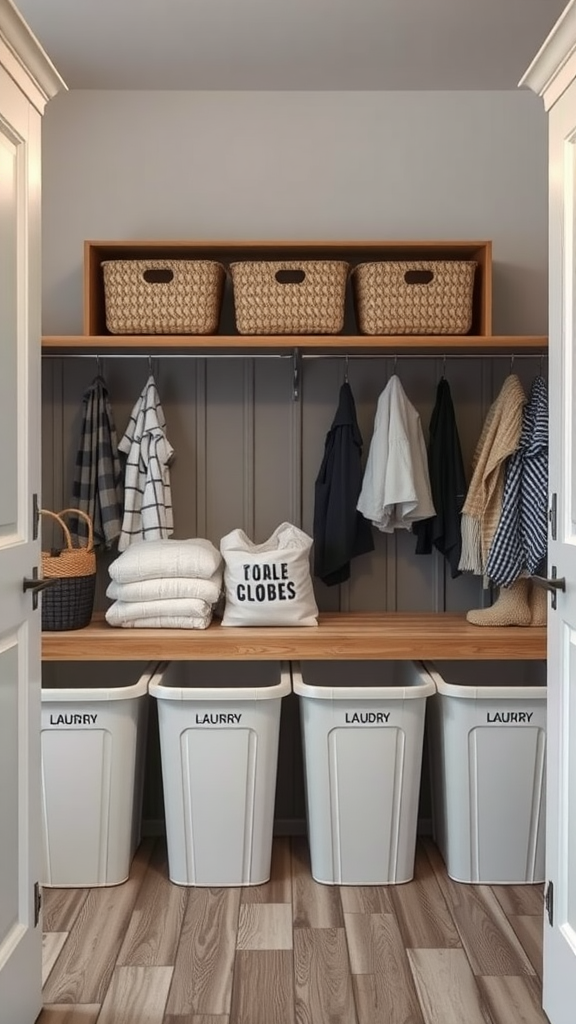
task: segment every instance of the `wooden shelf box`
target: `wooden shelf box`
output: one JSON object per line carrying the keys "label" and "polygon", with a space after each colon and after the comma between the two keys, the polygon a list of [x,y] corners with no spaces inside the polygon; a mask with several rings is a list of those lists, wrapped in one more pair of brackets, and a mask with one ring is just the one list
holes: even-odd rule
{"label": "wooden shelf box", "polygon": [[[149,258],[215,260],[227,267],[231,262],[245,260],[343,260],[354,266],[360,263],[382,260],[472,260],[477,263],[473,300],[473,320],[470,336],[490,336],[492,332],[492,251],[490,241],[281,241],[277,242],[255,241],[86,241],[84,251],[84,335],[107,336],[103,278],[101,265],[104,260],[141,259]],[[225,291],[219,334],[237,335],[234,318],[231,284],[229,278]],[[356,336],[362,341],[365,336],[358,334],[354,313],[351,287],[348,283],[344,335]]]}

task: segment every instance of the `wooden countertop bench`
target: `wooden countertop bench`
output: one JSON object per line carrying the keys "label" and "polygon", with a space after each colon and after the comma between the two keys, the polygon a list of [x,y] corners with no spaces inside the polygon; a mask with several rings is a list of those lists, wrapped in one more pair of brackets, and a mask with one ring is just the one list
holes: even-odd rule
{"label": "wooden countertop bench", "polygon": [[480,627],[469,624],[463,614],[435,613],[353,613],[321,613],[317,627],[222,627],[216,619],[207,630],[127,629],[110,627],[102,618],[95,618],[89,626],[81,630],[65,632],[45,632],[42,636],[42,660],[132,661],[137,660],[338,660],[471,659],[537,660],[546,658],[546,627]]}

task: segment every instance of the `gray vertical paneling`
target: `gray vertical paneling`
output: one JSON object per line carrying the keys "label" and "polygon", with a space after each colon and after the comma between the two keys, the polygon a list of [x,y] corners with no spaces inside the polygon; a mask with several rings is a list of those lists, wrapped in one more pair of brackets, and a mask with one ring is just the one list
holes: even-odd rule
{"label": "gray vertical paneling", "polygon": [[[291,488],[290,505],[290,520],[301,528],[303,523],[303,466],[302,462],[303,434],[302,367],[300,360],[296,365],[293,360],[292,367],[291,399],[290,454]],[[297,386],[299,395],[294,394]]]}
{"label": "gray vertical paneling", "polygon": [[247,503],[245,496],[247,490],[252,492],[254,484],[254,452],[245,450],[246,434],[246,417],[254,415],[245,405],[245,380],[242,361],[229,359],[207,360],[206,379],[206,509],[207,517],[206,528],[208,537],[217,545],[220,538],[235,528],[242,528],[249,534],[253,525],[245,520]]}
{"label": "gray vertical paneling", "polygon": [[299,526],[299,517],[293,516],[299,503],[300,481],[294,453],[294,433],[298,426],[294,421],[295,405],[292,396],[292,360],[288,358],[255,360],[254,393],[253,435],[250,439],[254,453],[254,468],[253,514],[255,541],[261,542],[269,537],[275,528],[284,521],[292,521]]}
{"label": "gray vertical paneling", "polygon": [[[240,526],[258,543],[266,539],[281,521],[291,520],[313,535],[314,487],[345,372],[345,357],[302,360],[300,400],[292,401],[293,358],[249,359],[163,359],[155,356],[151,363],[166,416],[168,437],[175,451],[171,472],[176,537],[205,536],[218,545],[222,535]],[[482,581],[465,573],[454,580],[440,555],[416,556],[414,535],[404,530],[388,536],[374,529],[375,552],[352,560],[350,581],[340,587],[329,588],[314,580],[319,607],[324,610],[463,611],[490,601],[490,592],[482,590]],[[378,398],[395,369],[409,398],[419,412],[426,441],[438,381],[444,369],[450,383],[467,475],[470,480],[472,456],[488,409],[510,370],[510,360],[449,358],[445,359],[398,359],[395,367],[394,358],[349,359],[348,375],[356,404],[366,463]],[[80,425],[82,394],[97,372],[96,359],[46,359],[43,368],[43,504],[56,510],[69,504]],[[275,816],[283,831],[301,830],[304,814],[301,744],[297,701],[283,701]],[[102,359],[100,367],[108,385],[119,438],[151,369],[144,359]],[[164,816],[155,708],[150,723],[144,818],[157,823]],[[105,607],[109,564],[116,552],[100,552],[97,608]],[[527,391],[540,366],[539,360],[517,359],[513,365]],[[423,785],[423,807],[427,806],[427,785]]]}
{"label": "gray vertical paneling", "polygon": [[195,419],[196,427],[196,479],[191,482],[196,491],[196,528],[198,537],[208,537],[207,476],[207,372],[206,359],[196,363],[196,415]]}
{"label": "gray vertical paneling", "polygon": [[174,537],[180,539],[198,536],[197,519],[197,488],[196,481],[198,476],[197,455],[197,361],[193,359],[156,359],[153,365],[155,377],[166,421],[168,438],[174,449],[174,454],[170,469],[171,486],[174,515]]}
{"label": "gray vertical paneling", "polygon": [[[344,373],[344,357],[331,359],[303,359],[300,400],[292,400],[292,359],[153,359],[153,366],[165,412],[169,437],[175,452],[171,473],[176,537],[208,536],[216,545],[224,533],[241,525],[257,542],[264,540],[282,520],[294,521],[312,536],[315,483]],[[480,581],[466,573],[454,581],[439,555],[415,556],[415,539],[404,530],[391,537],[374,529],[375,552],[353,560],[351,580],[340,588],[329,588],[315,580],[319,605],[325,609],[463,610],[489,599]],[[70,503],[83,393],[97,371],[95,359],[46,359],[43,370],[43,504],[50,509],[63,508]],[[451,386],[466,471],[469,480],[471,461],[489,407],[510,369],[509,359],[469,359],[447,356],[445,370]],[[395,358],[350,360],[347,373],[355,396],[366,461],[378,397],[395,368]],[[146,359],[104,359],[100,368],[109,386],[119,437],[124,431],[131,409],[150,371]],[[408,396],[418,411],[426,438],[443,359],[399,359],[396,368]],[[540,364],[537,358],[516,360],[513,369],[522,379],[527,392]],[[98,556],[106,571],[112,553]]]}
{"label": "gray vertical paneling", "polygon": [[242,403],[244,480],[243,497],[243,510],[242,521],[244,525],[244,530],[251,539],[255,540],[255,498],[256,476],[255,429],[254,360],[246,359],[239,364],[243,382],[243,394]]}

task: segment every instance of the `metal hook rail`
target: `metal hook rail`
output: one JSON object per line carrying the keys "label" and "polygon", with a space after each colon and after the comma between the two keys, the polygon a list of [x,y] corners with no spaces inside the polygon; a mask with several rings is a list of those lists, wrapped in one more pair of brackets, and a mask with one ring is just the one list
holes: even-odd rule
{"label": "metal hook rail", "polygon": [[97,373],[100,374],[102,365],[105,361],[119,359],[146,359],[148,363],[148,371],[152,373],[153,360],[182,359],[202,360],[207,359],[240,359],[244,360],[281,359],[291,359],[293,364],[292,383],[292,393],[294,402],[300,399],[302,367],[302,360],[345,360],[344,380],[348,383],[349,363],[353,360],[370,360],[393,359],[393,374],[397,372],[398,360],[442,360],[442,376],[445,376],[447,359],[479,359],[500,360],[505,359],[510,361],[510,374],[513,371],[515,360],[538,359],[540,363],[540,374],[542,374],[545,354],[541,352],[515,354],[478,352],[472,353],[455,353],[443,354],[426,352],[395,353],[387,352],[359,353],[311,353],[295,348],[292,352],[242,353],[210,352],[171,352],[151,354],[147,353],[121,352],[92,353],[80,352],[46,353],[42,359],[96,359]]}

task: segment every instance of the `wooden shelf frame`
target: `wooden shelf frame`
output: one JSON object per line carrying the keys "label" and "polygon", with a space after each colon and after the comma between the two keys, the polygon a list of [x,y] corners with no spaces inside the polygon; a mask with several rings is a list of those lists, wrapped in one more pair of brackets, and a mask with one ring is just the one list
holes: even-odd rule
{"label": "wooden shelf frame", "polygon": [[480,627],[469,624],[463,615],[444,613],[394,613],[320,613],[318,627],[223,627],[215,620],[207,630],[124,629],[111,627],[101,618],[97,618],[85,629],[67,632],[44,632],[42,638],[42,660],[88,660],[92,661],[143,660],[451,660],[544,660],[546,656],[546,627]]}
{"label": "wooden shelf frame", "polygon": [[480,356],[526,354],[546,354],[549,339],[544,335],[434,336],[375,336],[345,335],[307,336],[251,336],[229,335],[197,336],[162,336],[58,335],[42,337],[42,350],[44,354],[78,355],[87,354],[102,356],[139,353],[156,356],[194,353],[198,355],[233,354],[267,353],[292,355],[296,351],[302,354],[329,353],[345,355],[389,353],[391,357],[404,354],[442,355],[474,354]]}
{"label": "wooden shelf frame", "polygon": [[[107,330],[106,323],[102,262],[107,260],[164,259],[216,260],[228,268],[231,262],[246,260],[343,260],[353,267],[360,263],[381,260],[473,260],[477,265],[474,282],[471,336],[489,336],[492,332],[492,245],[491,241],[377,240],[269,240],[220,240],[171,240],[88,241],[84,242],[84,305],[83,332],[85,336],[111,336]],[[224,293],[220,332],[237,337],[232,312],[232,289],[228,278]],[[351,286],[347,290],[345,333],[352,333],[355,329]],[[219,336],[210,336],[210,342]]]}
{"label": "wooden shelf frame", "polygon": [[[142,354],[151,356],[192,354],[196,357],[222,355],[312,355],[317,354],[440,355],[472,354],[479,356],[525,354],[544,355],[549,340],[544,335],[492,335],[492,245],[491,241],[459,240],[383,240],[279,240],[193,240],[133,240],[93,241],[84,242],[84,313],[82,334],[44,336],[41,349],[45,355],[85,355],[114,356]],[[472,329],[467,335],[429,336],[379,336],[363,335],[356,332],[351,289],[347,292],[347,315],[343,333],[336,335],[270,335],[250,336],[237,334],[232,313],[230,281],[225,294],[219,333],[211,335],[112,335],[107,331],[102,266],[104,260],[145,258],[214,259],[227,266],[235,260],[322,259],[341,259],[354,266],[361,262],[388,259],[411,260],[474,260],[477,264],[474,289]]]}

